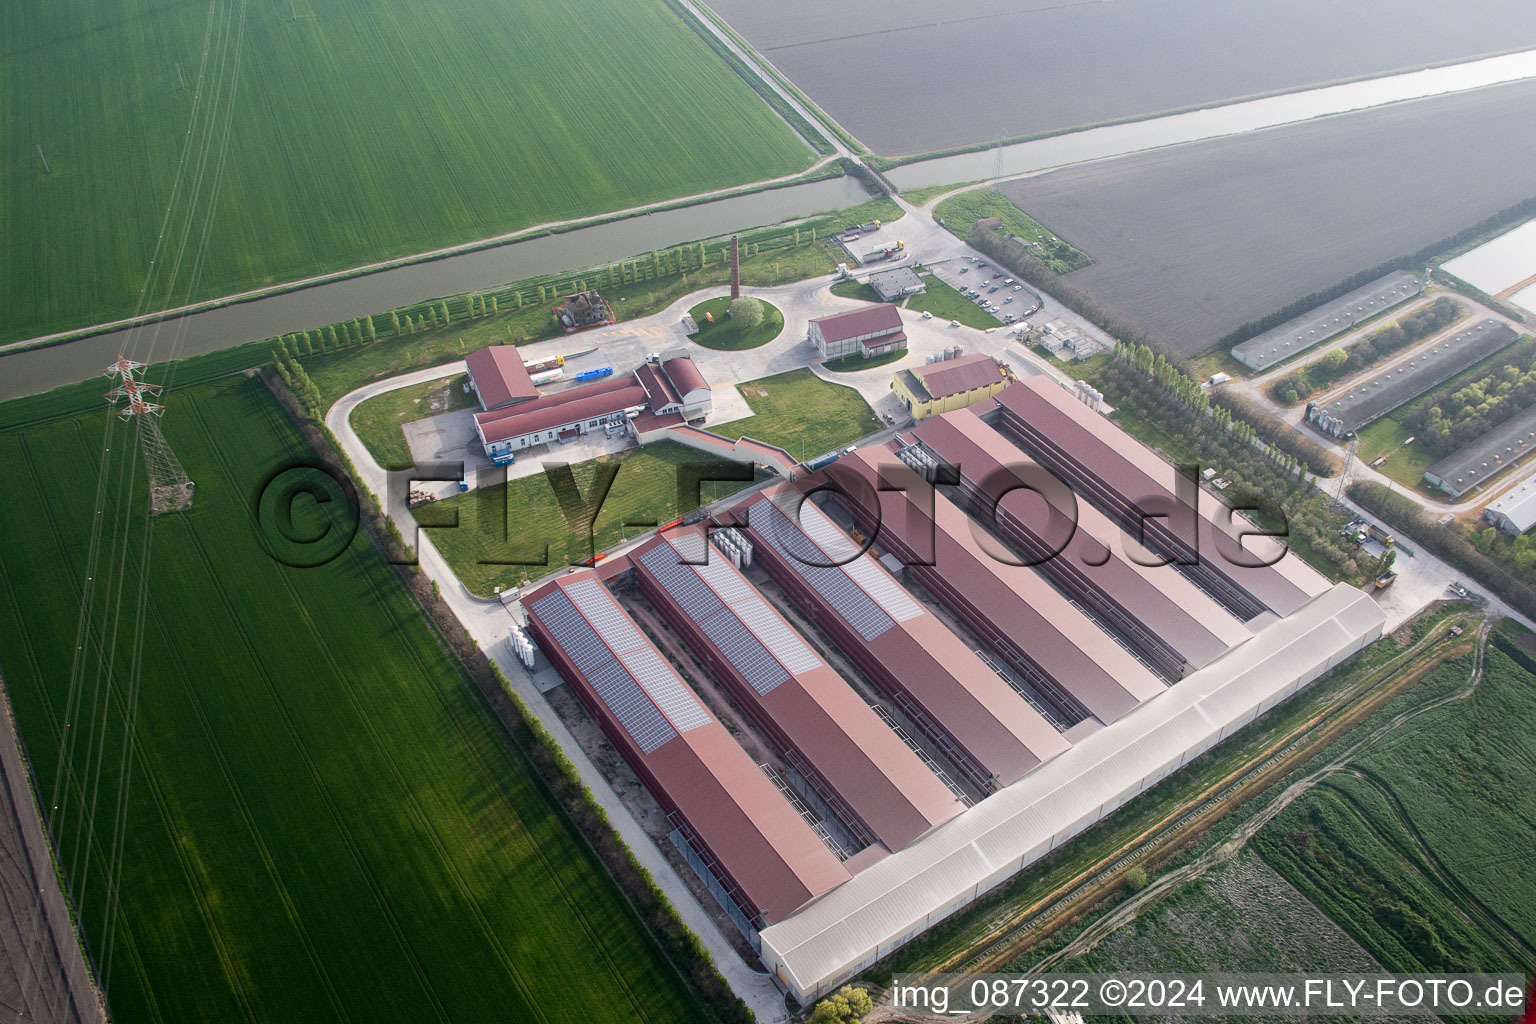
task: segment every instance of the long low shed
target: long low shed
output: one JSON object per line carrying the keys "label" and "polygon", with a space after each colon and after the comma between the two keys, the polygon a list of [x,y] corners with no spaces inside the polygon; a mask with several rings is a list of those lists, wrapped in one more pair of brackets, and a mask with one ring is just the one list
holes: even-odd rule
{"label": "long low shed", "polygon": [[1487,318],[1436,344],[1430,349],[1350,387],[1345,394],[1325,404],[1308,404],[1306,418],[1325,434],[1338,438],[1347,437],[1475,364],[1513,343],[1520,336],[1504,322]]}
{"label": "long low shed", "polygon": [[1463,448],[1431,465],[1425,472],[1425,479],[1455,500],[1459,500],[1536,448],[1536,406],[1532,406],[1491,429]]}
{"label": "long low shed", "polygon": [[[994,552],[985,552],[974,534],[972,521],[943,494],[918,495],[913,488],[880,491],[882,469],[906,468],[891,448],[862,449],[827,468],[826,477],[846,484],[849,471],[858,473],[869,494],[878,494],[879,509],[871,508],[866,496],[845,487],[843,504],[860,527],[871,535],[878,547],[896,555],[937,600],[999,654],[1030,686],[1073,724],[1092,716],[1104,723],[1116,721],[1144,701],[1164,692],[1165,686],[1151,670],[1058,591],[1035,569],[1005,562]],[[800,484],[808,489],[825,481],[811,475]]]}
{"label": "long low shed", "polygon": [[1014,782],[1069,747],[1069,743],[1047,720],[980,660],[969,646],[917,602],[867,554],[859,554],[857,547],[825,514],[790,485],[780,484],[733,507],[732,513],[754,544],[754,559],[883,693],[887,694],[912,725],[939,749],[973,787],[983,793]]}
{"label": "long low shed", "polygon": [[984,800],[902,852],[884,859],[826,896],[762,933],[761,954],[767,968],[804,1005],[813,1001],[1000,884],[1174,772],[1381,636],[1385,616],[1373,599],[1354,588],[1339,583],[1288,618],[1275,622],[1250,641],[1111,726],[1090,735],[1025,779]]}
{"label": "long low shed", "polygon": [[[1295,555],[1194,482],[1181,483],[1176,469],[1051,378],[1043,376],[1020,380],[993,399],[1001,409],[996,422],[1002,432],[1075,490],[1079,500],[1090,501],[1148,547],[1168,559],[1246,623],[1267,611],[1283,618],[1329,587],[1327,582]],[[1195,510],[1175,497],[1182,488],[1197,502]]]}
{"label": "long low shed", "polygon": [[911,436],[929,456],[960,479],[958,487],[974,513],[990,517],[1004,537],[1067,592],[1109,624],[1158,669],[1174,679],[1208,664],[1252,635],[1243,624],[1181,574],[1141,546],[1093,506],[1083,501],[1067,501],[1061,509],[1044,490],[1030,487],[1043,468],[969,409],[939,417],[916,428]]}
{"label": "long low shed", "polygon": [[533,590],[524,600],[531,634],[572,690],[659,803],[700,871],[713,879],[712,891],[747,937],[850,878],[844,866],[639,629],[592,570],[580,570]]}
{"label": "long low shed", "polygon": [[648,541],[630,555],[642,588],[666,619],[816,795],[864,847],[880,844],[894,852],[963,810],[963,805],[922,761],[762,597],[724,553],[706,542],[704,526],[671,531]]}
{"label": "long low shed", "polygon": [[1330,302],[1326,303],[1232,348],[1233,357],[1256,372],[1264,371],[1283,361],[1350,330],[1356,325],[1398,305],[1422,291],[1423,283],[1419,276],[1400,269]]}

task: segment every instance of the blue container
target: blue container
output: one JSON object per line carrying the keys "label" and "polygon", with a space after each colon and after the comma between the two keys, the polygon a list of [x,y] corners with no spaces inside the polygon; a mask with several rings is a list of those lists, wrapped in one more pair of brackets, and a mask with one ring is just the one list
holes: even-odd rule
{"label": "blue container", "polygon": [[612,365],[579,372],[576,376],[576,381],[588,381],[600,379],[612,375],[614,371]]}

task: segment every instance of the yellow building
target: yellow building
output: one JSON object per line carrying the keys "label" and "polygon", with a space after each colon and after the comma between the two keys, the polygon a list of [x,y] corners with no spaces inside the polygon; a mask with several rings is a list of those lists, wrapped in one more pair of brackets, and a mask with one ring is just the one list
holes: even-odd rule
{"label": "yellow building", "polygon": [[898,370],[893,377],[892,388],[915,419],[919,420],[965,407],[996,394],[1007,384],[1001,368],[993,357],[983,354],[971,354],[920,366],[913,369]]}

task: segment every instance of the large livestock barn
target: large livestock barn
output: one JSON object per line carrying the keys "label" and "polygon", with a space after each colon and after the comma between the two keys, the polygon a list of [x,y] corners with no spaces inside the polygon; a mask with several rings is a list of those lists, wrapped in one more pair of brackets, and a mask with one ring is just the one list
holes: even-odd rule
{"label": "large livestock barn", "polygon": [[1348,437],[1376,420],[1516,341],[1518,334],[1505,323],[1488,318],[1438,343],[1434,347],[1351,386],[1345,394],[1325,404],[1308,404],[1306,419],[1325,434],[1338,438]]}
{"label": "large livestock barn", "polygon": [[779,919],[850,876],[830,850],[710,712],[591,571],[582,571],[552,582],[527,596],[529,630],[591,715],[658,800],[674,828],[674,841],[709,865],[725,910],[754,929]]}
{"label": "large livestock barn", "polygon": [[1284,361],[1341,334],[1421,293],[1424,281],[1411,272],[1398,270],[1392,272],[1333,301],[1321,305],[1233,347],[1232,356],[1255,372],[1263,372]]}
{"label": "large livestock barn", "polygon": [[1424,473],[1425,480],[1445,493],[1454,501],[1459,501],[1528,454],[1536,445],[1536,405],[1519,413],[1485,433],[1466,446],[1430,465]]}
{"label": "large livestock barn", "polygon": [[[853,450],[812,472],[804,468],[738,501],[725,514],[653,536],[613,559],[546,584],[523,598],[532,636],[669,816],[671,840],[787,992],[808,1003],[1091,825],[1379,636],[1384,616],[1367,594],[1323,579],[1192,483],[1053,380],[1034,377],[972,407],[930,418],[907,436]],[[675,669],[638,630],[609,585],[651,607],[694,660]],[[755,765],[719,722],[732,716],[760,735],[770,763]],[[690,689],[680,672],[709,682]]]}

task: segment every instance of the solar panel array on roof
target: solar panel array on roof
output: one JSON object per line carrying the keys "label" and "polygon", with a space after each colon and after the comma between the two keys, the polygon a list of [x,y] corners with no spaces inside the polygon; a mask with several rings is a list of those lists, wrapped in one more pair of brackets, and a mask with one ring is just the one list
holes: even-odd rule
{"label": "solar panel array on roof", "polygon": [[677,735],[676,731],[643,691],[623,664],[615,659],[586,674],[594,689],[643,752],[649,754]]}
{"label": "solar panel array on roof", "polygon": [[692,567],[680,563],[676,551],[662,544],[641,556],[640,560],[675,598],[688,616],[695,621],[701,621],[719,611],[723,606],[720,599],[713,590],[701,584]]}
{"label": "solar panel array on roof", "polygon": [[741,576],[725,568],[723,564],[723,556],[717,554],[706,564],[695,565],[691,567],[726,604],[733,604],[755,596],[755,592]]}
{"label": "solar panel array on roof", "polygon": [[818,547],[829,556],[826,560],[841,563],[839,567],[873,598],[880,607],[896,621],[906,621],[923,614],[917,603],[887,576],[876,569],[871,561],[862,557],[862,550],[812,503],[804,502],[798,513],[799,526]]}
{"label": "solar panel array on roof", "polygon": [[766,695],[789,678],[788,673],[769,653],[762,643],[730,611],[722,610],[699,623],[702,630],[726,658],[742,675],[759,695]]}
{"label": "solar panel array on roof", "polygon": [[666,716],[683,732],[710,723],[711,717],[690,691],[683,686],[672,668],[655,649],[648,645],[622,655],[620,659],[629,672]]}
{"label": "solar panel array on roof", "polygon": [[760,695],[766,695],[789,678],[789,673],[808,671],[823,665],[819,657],[775,617],[743,577],[727,568],[717,554],[704,564],[683,564],[682,558],[703,558],[711,555],[700,534],[686,534],[668,539],[671,546],[659,545],[639,557],[641,562],[737,668]]}
{"label": "solar panel array on roof", "polygon": [[564,591],[558,588],[531,606],[532,610],[552,633],[560,646],[587,678],[626,731],[644,752],[649,753],[676,736],[677,732],[642,689],[625,665],[614,657],[614,653],[578,610]]}
{"label": "solar panel array on roof", "polygon": [[645,641],[624,612],[616,604],[605,588],[594,579],[586,579],[564,588],[571,602],[583,613],[606,644],[616,655],[644,646]]}
{"label": "solar panel array on roof", "polygon": [[648,643],[602,585],[592,578],[557,588],[530,606],[579,670],[588,677],[629,734],[647,754],[677,734],[711,722],[709,714]]}
{"label": "solar panel array on roof", "polygon": [[782,620],[772,613],[762,599],[755,597],[732,606],[732,610],[755,634],[791,673],[799,674],[813,670],[823,664],[820,658]]}
{"label": "solar panel array on roof", "polygon": [[896,621],[839,567],[808,564],[813,560],[828,560],[772,501],[763,498],[750,508],[751,523],[759,538],[781,553],[797,573],[849,622],[865,641],[872,641],[894,626]]}
{"label": "solar panel array on roof", "polygon": [[546,622],[564,650],[579,670],[587,674],[613,659],[613,654],[583,617],[576,610],[564,593],[556,591],[532,605],[532,610]]}

